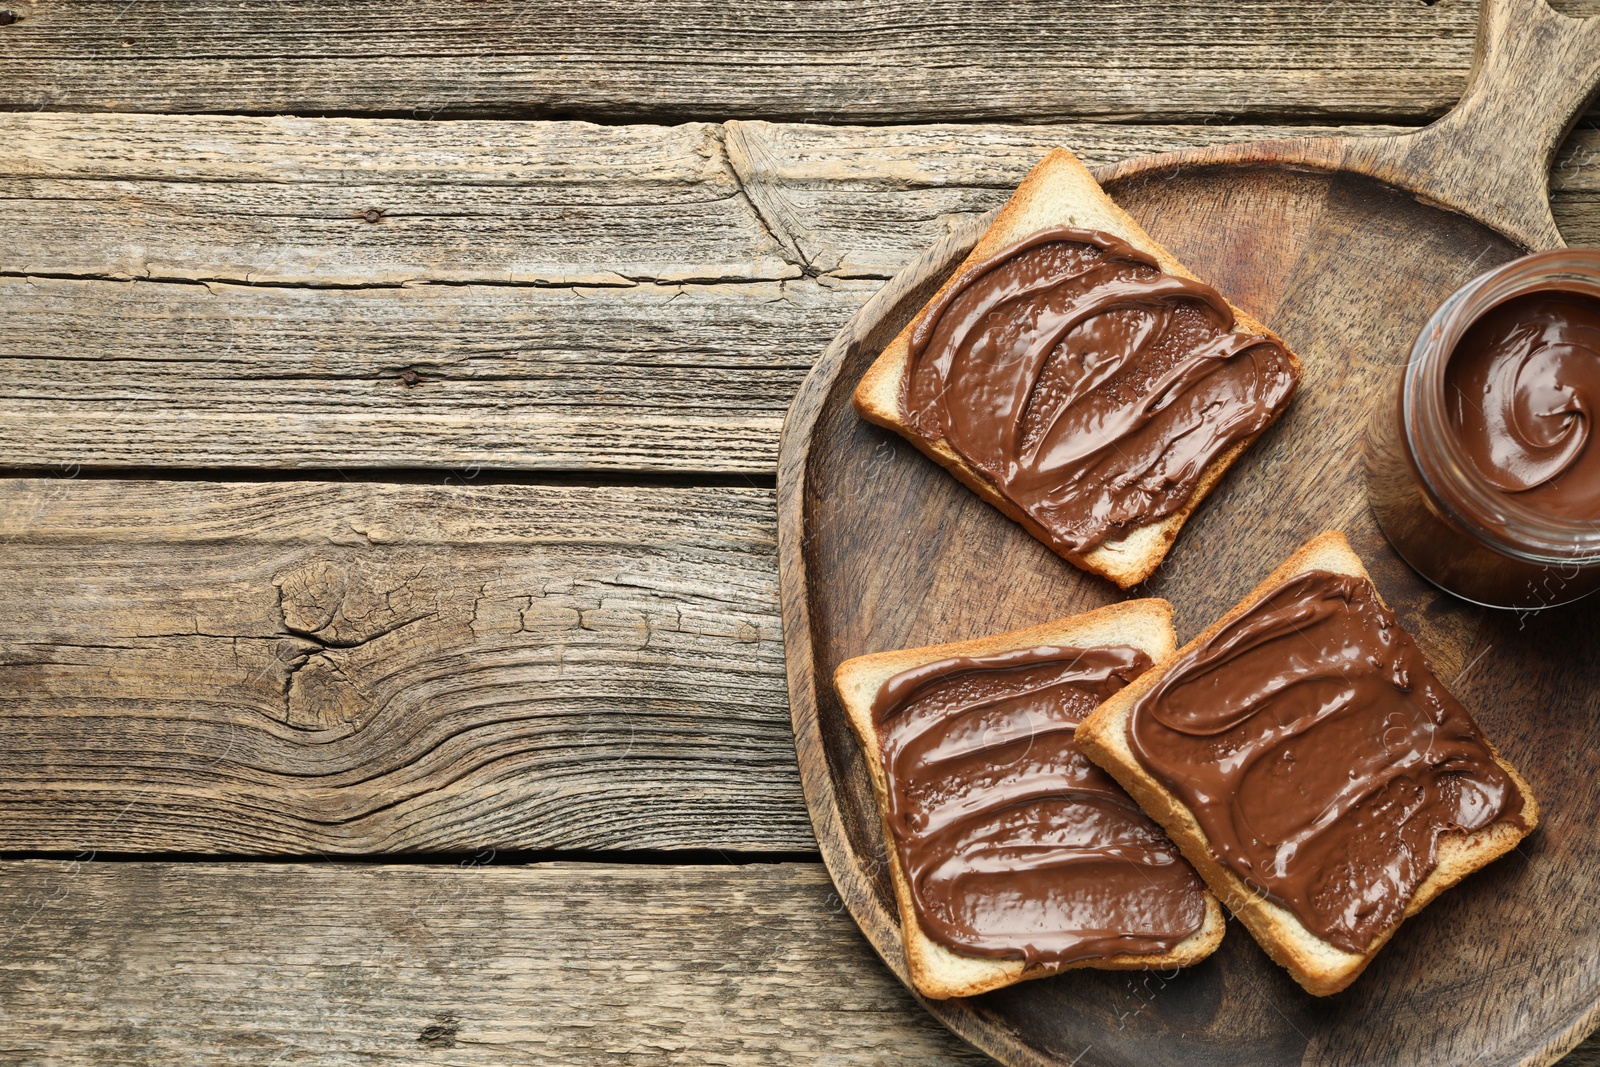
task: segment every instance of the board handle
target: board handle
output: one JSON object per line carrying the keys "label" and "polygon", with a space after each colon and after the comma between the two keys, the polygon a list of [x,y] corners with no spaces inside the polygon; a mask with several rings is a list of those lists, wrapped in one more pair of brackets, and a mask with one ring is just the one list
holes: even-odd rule
{"label": "board handle", "polygon": [[1565,245],[1549,209],[1549,171],[1555,152],[1600,87],[1600,17],[1573,18],[1552,10],[1544,0],[1482,0],[1474,63],[1463,98],[1449,113],[1420,131],[1352,143],[1352,165],[1442,205],[1485,218],[1533,250]]}

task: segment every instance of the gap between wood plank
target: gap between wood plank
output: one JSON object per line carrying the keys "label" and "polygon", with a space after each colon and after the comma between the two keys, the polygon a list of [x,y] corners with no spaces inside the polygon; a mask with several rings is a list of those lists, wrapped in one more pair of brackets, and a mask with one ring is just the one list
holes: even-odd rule
{"label": "gap between wood plank", "polygon": [[[651,126],[668,127],[692,123],[721,124],[730,121],[759,121],[802,124],[815,127],[880,129],[925,124],[980,127],[1000,123],[1025,125],[1067,122],[1126,127],[1154,127],[1192,123],[1221,128],[1261,125],[1314,129],[1332,125],[1382,125],[1417,129],[1434,121],[1448,111],[1448,106],[1417,113],[1391,113],[1387,111],[1363,111],[1279,114],[1266,110],[1237,112],[1215,117],[1191,115],[1094,115],[1038,119],[1019,114],[967,119],[956,116],[934,120],[910,120],[901,117],[819,118],[804,112],[742,113],[715,111],[677,113],[658,109],[601,113],[533,108],[461,108],[421,114],[403,109],[324,109],[285,111],[269,108],[257,110],[232,106],[218,109],[171,111],[140,109],[136,112],[103,112],[224,118],[261,118],[399,120],[439,125],[455,122],[580,122],[604,128]],[[99,113],[99,109],[29,107],[0,103],[0,114],[72,114]],[[1586,116],[1585,122],[1600,123],[1600,117]]]}
{"label": "gap between wood plank", "polygon": [[495,468],[233,468],[223,467],[178,468],[68,465],[13,467],[0,466],[0,479],[125,480],[235,483],[314,482],[449,486],[462,487],[503,485],[554,486],[581,488],[615,487],[734,488],[776,489],[776,475],[772,472],[737,473],[724,471],[604,470],[590,469],[554,470]]}
{"label": "gap between wood plank", "polygon": [[256,863],[277,865],[315,863],[321,865],[459,867],[524,867],[555,863],[598,863],[637,866],[741,866],[759,864],[821,863],[820,853],[814,850],[752,850],[697,848],[676,850],[630,849],[590,850],[568,849],[523,850],[485,847],[472,851],[448,851],[433,853],[355,854],[258,854],[167,851],[159,852],[119,852],[94,849],[66,850],[0,850],[0,864],[24,861],[53,861],[77,863]]}

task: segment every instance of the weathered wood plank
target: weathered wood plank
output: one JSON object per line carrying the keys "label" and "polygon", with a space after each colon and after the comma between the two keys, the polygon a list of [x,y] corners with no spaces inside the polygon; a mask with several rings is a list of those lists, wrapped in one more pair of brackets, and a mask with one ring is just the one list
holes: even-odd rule
{"label": "weathered wood plank", "polygon": [[0,1063],[349,1065],[439,1063],[466,1065],[599,1064],[975,1064],[989,1061],[943,1030],[880,964],[839,904],[820,864],[707,867],[568,865],[496,867],[486,853],[457,867],[308,864],[151,864],[33,861],[0,864],[0,914],[6,917],[0,961]]}
{"label": "weathered wood plank", "polygon": [[[856,930],[819,864],[692,867],[555,864],[499,868],[487,852],[453,867],[24,861],[0,864],[0,911],[6,930],[0,961],[0,1063],[337,1065],[442,1062],[463,1065],[608,1064],[945,1064],[989,1062],[948,1034],[899,986]],[[1111,1014],[1139,1010],[1144,992],[1135,974],[1127,984],[1127,1004],[1090,1006]],[[1591,1040],[1562,1062],[1562,1067],[1595,1067],[1600,1044]]]}
{"label": "weathered wood plank", "polygon": [[650,284],[620,289],[453,286],[343,290],[32,279],[0,279],[0,451],[14,462],[41,465],[519,467],[762,472],[771,468],[784,408],[828,335],[881,283],[875,280],[672,286]]}
{"label": "weathered wood plank", "polygon": [[503,848],[694,848],[811,850],[814,846],[795,771],[776,603],[772,492],[764,489],[339,483],[227,483],[40,479],[0,481],[0,815],[6,848],[259,854]]}
{"label": "weathered wood plank", "polygon": [[[15,115],[0,120],[20,149],[0,162],[0,230],[10,235],[0,272],[70,278],[0,278],[0,313],[11,326],[0,344],[0,441],[15,462],[36,464],[589,467],[769,471],[784,408],[816,352],[877,285],[875,280],[800,277],[820,252],[835,275],[887,276],[933,237],[948,216],[988,208],[1044,148],[1065,136],[1096,161],[1205,141],[1263,136],[1264,129],[1163,127],[983,128],[971,139],[954,127],[916,131],[841,130],[840,167],[818,174],[816,141],[802,145],[792,179],[766,144],[770,127],[611,128],[589,124]],[[794,208],[768,186],[786,180],[876,206],[877,231],[852,218],[787,234]],[[207,282],[206,286],[102,281],[150,277]],[[364,222],[367,206],[387,212],[377,223]]]}
{"label": "weathered wood plank", "polygon": [[[783,411],[814,355],[878,284],[965,215],[993,207],[1046,148],[1067,142],[1094,163],[1203,143],[1285,134],[1285,127],[939,126],[869,129],[741,123],[668,129],[595,127],[589,124],[52,116],[0,116],[17,149],[0,160],[0,320],[0,451],[18,465],[456,466],[770,471]],[[1557,217],[1574,241],[1600,243],[1600,132],[1575,136],[1557,169]],[[368,206],[387,212],[376,224],[360,217]]]}
{"label": "weathered wood plank", "polygon": [[1067,142],[1094,163],[1183,147],[1304,132],[1277,127],[1148,126],[829,128],[747,123],[617,127],[583,123],[419,122],[390,120],[24,114],[0,116],[0,129],[10,149],[0,160],[0,231],[8,235],[0,270],[6,273],[323,286],[392,286],[435,282],[539,286],[775,280],[802,276],[780,196],[803,193],[833,216],[818,223],[842,242],[888,244],[887,259],[854,272],[887,277],[927,233],[904,232],[934,214],[984,209],[1048,148]]}
{"label": "weathered wood plank", "polygon": [[[585,123],[422,123],[380,120],[135,116],[11,115],[0,118],[11,152],[0,161],[0,226],[8,236],[1,274],[324,287],[396,287],[428,283],[595,287],[796,279],[805,273],[884,278],[947,228],[946,219],[992,208],[1044,151],[1065,143],[1091,164],[1210,144],[1304,134],[1393,132],[1393,127],[1001,126],[825,127],[755,122],[606,128]],[[1594,225],[1593,197],[1600,192],[1600,131],[1584,130],[1572,137],[1553,174],[1558,210],[1579,226]]]}
{"label": "weathered wood plank", "polygon": [[260,284],[395,285],[407,282],[626,285],[634,278],[668,282],[799,277],[757,219],[722,151],[722,127],[703,123],[674,127],[598,127],[583,123],[518,124],[327,120],[18,115],[0,121],[11,149],[0,166],[0,225],[8,236],[7,272],[237,281]]}
{"label": "weathered wood plank", "polygon": [[1064,5],[1045,0],[996,4],[973,0],[791,0],[778,4],[716,0],[594,0],[581,4],[495,0],[464,5],[435,0],[401,0],[378,11],[350,0],[239,4],[169,0],[17,0],[10,6],[22,19],[0,29],[0,107],[10,110],[401,114],[411,116],[607,117],[626,121],[740,117],[839,122],[1103,119],[1190,120],[1236,116],[1415,118],[1439,114],[1457,99],[1470,64],[1477,7],[1472,3],[1397,4],[1384,0],[1288,0],[1229,11],[1199,0]]}

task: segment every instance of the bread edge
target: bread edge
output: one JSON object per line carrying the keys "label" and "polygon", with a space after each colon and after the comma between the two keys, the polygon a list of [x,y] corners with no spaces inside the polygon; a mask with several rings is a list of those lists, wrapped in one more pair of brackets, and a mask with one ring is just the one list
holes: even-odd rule
{"label": "bread edge", "polygon": [[1437,867],[1419,887],[1398,921],[1376,937],[1365,953],[1351,954],[1315,937],[1290,911],[1265,899],[1216,858],[1192,811],[1140,766],[1128,743],[1128,720],[1132,705],[1170,670],[1176,660],[1246,612],[1290,577],[1309,571],[1323,569],[1372,579],[1340,531],[1327,531],[1303,545],[1215,623],[1183,647],[1171,660],[1150,670],[1093,712],[1078,729],[1079,749],[1114,777],[1170,836],[1213,891],[1252,934],[1264,950],[1308,992],[1319,997],[1338,993],[1353,982],[1404,922],[1453,885],[1512,849],[1537,826],[1540,808],[1528,784],[1485,737],[1490,753],[1524,796],[1526,829],[1500,822],[1471,833],[1457,832],[1439,837]]}
{"label": "bread edge", "polygon": [[952,656],[978,656],[1044,644],[1060,644],[1083,648],[1125,644],[1142,649],[1158,663],[1173,654],[1176,639],[1171,626],[1171,606],[1164,600],[1150,598],[1123,602],[1039,625],[973,640],[859,656],[841,663],[834,673],[835,688],[868,765],[898,910],[909,977],[916,991],[932,1000],[971,996],[1020,982],[1079,968],[1116,970],[1172,968],[1191,965],[1212,954],[1222,939],[1226,924],[1218,899],[1206,892],[1206,917],[1201,929],[1166,953],[1154,956],[1126,954],[1064,964],[1029,964],[1020,960],[998,960],[964,955],[930,939],[918,923],[911,894],[887,820],[887,783],[870,706],[884,682],[905,669]]}

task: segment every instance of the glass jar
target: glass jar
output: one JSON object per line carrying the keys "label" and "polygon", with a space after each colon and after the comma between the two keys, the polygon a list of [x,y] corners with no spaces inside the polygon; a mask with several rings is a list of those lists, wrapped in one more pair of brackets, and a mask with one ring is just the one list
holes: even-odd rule
{"label": "glass jar", "polygon": [[[1560,249],[1521,258],[1482,274],[1451,295],[1425,324],[1414,344],[1394,398],[1375,409],[1367,433],[1367,496],[1381,528],[1397,552],[1422,576],[1445,591],[1480,605],[1528,611],[1568,603],[1600,588],[1600,515],[1592,521],[1545,514],[1493,485],[1470,460],[1450,422],[1445,393],[1445,370],[1464,335],[1486,312],[1516,297],[1544,292],[1600,298],[1600,250]],[[1600,447],[1600,426],[1590,426],[1589,451]],[[1591,399],[1600,411],[1600,396]]]}

